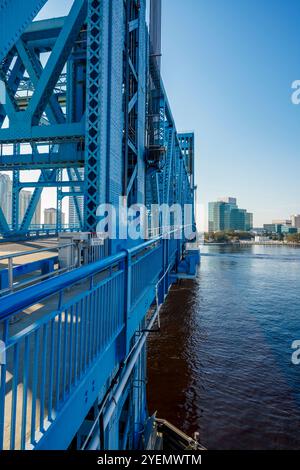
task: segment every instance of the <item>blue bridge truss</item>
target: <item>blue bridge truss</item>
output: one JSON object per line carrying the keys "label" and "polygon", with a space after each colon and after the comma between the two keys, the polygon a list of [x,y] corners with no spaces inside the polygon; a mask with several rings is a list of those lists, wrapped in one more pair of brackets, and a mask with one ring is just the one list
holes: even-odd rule
{"label": "blue bridge truss", "polygon": [[[0,78],[5,90],[5,98],[0,104],[0,170],[12,174],[12,193],[11,214],[0,202],[0,232],[3,242],[28,240],[32,237],[58,235],[65,231],[84,234],[92,242],[100,219],[98,205],[109,203],[117,207],[121,197],[124,205],[145,204],[151,217],[151,205],[194,204],[194,133],[178,134],[160,74],[159,40],[152,33],[160,22],[160,0],[152,0],[150,34],[146,22],[146,0],[74,0],[67,17],[33,21],[47,0],[0,0]],[[187,249],[187,238],[174,236],[178,230],[171,222],[166,228],[160,217],[157,229],[150,237],[131,242],[119,238],[106,240],[100,250],[89,248],[85,254],[73,244],[68,254],[77,261],[71,269],[53,269],[62,260],[28,264],[25,269],[10,265],[0,274],[1,282],[12,289],[0,297],[0,449],[135,449],[145,447],[149,439],[146,391],[146,342],[170,287],[182,275],[195,275],[199,252]],[[55,228],[35,227],[32,221],[45,188],[53,188],[57,195],[57,218]],[[27,274],[46,267],[47,277],[21,288],[14,288],[13,275],[19,271]],[[61,217],[64,198],[73,201],[78,223],[76,227],[64,226]],[[20,217],[20,192],[27,188],[34,188],[24,216]],[[38,170],[39,177],[34,181],[22,176],[33,170]]]}

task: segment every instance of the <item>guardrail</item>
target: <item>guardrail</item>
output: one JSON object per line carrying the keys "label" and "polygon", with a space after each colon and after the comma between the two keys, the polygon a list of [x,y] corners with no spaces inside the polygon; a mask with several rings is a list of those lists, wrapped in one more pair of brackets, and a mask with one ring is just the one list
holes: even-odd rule
{"label": "guardrail", "polygon": [[6,243],[12,241],[24,240],[31,239],[35,239],[51,237],[57,237],[58,233],[65,232],[77,232],[81,230],[79,227],[63,227],[58,230],[57,227],[46,227],[40,226],[35,228],[31,228],[25,232],[17,233],[10,232],[10,233],[5,235],[5,237],[0,238],[0,243]]}
{"label": "guardrail", "polygon": [[[7,268],[0,269],[0,295],[3,295],[13,291],[17,288],[23,288],[27,285],[44,280],[52,275],[60,274],[76,266],[71,266],[67,269],[65,268],[61,269],[59,268],[55,270],[55,266],[58,262],[58,256],[51,257],[37,260],[23,264],[15,264],[14,261],[20,258],[48,252],[57,251],[60,249],[75,245],[71,243],[61,245],[56,245],[56,246],[9,254],[0,256],[0,263],[3,261],[7,261]],[[16,278],[40,270],[42,275],[30,279],[17,282]]]}
{"label": "guardrail", "polygon": [[[57,420],[64,406],[95,363],[101,360],[105,351],[125,332],[129,316],[134,317],[137,304],[141,302],[147,289],[154,289],[160,277],[164,275],[164,295],[169,287],[168,275],[170,268],[176,261],[176,252],[179,257],[183,242],[179,240],[168,240],[160,237],[149,241],[137,247],[82,267],[6,296],[0,299],[0,338],[5,346],[5,360],[1,366],[0,399],[0,449],[16,449],[35,448],[43,435],[51,430],[51,425]],[[18,315],[19,322],[11,324],[10,317]],[[140,319],[136,318],[135,329],[139,327]]]}

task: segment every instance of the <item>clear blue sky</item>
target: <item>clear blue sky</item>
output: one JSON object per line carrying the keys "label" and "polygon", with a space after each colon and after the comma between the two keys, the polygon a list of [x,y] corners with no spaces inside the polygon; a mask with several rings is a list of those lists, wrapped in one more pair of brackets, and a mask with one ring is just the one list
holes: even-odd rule
{"label": "clear blue sky", "polygon": [[260,225],[274,218],[283,218],[300,211],[299,183],[300,167],[300,107],[291,103],[291,83],[300,77],[300,59],[299,55],[300,33],[300,0],[184,0],[163,0],[163,74],[178,128],[195,130],[197,142],[197,179],[200,201],[204,203],[225,195],[236,196],[241,206],[253,211],[255,225]]}
{"label": "clear blue sky", "polygon": [[[300,59],[299,55],[300,33],[300,0],[163,0],[163,75],[178,130],[194,130],[196,134],[198,199],[206,209],[208,201],[227,195],[237,197],[240,206],[254,212],[254,221],[257,226],[276,218],[286,218],[293,213],[300,212],[299,181],[300,169],[300,107],[291,104],[291,83],[300,77]],[[44,13],[58,16],[64,13],[70,1],[51,0]]]}

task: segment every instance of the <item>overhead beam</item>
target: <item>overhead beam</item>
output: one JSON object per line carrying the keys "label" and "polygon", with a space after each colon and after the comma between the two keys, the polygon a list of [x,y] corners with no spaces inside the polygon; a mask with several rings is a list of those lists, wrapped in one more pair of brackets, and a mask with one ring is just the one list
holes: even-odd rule
{"label": "overhead beam", "polygon": [[81,187],[83,186],[83,182],[75,181],[42,181],[44,182],[39,181],[37,182],[20,182],[19,185],[20,188],[24,188],[53,187]]}
{"label": "overhead beam", "polygon": [[21,35],[46,2],[47,0],[8,0],[4,1],[1,1],[0,30],[0,61],[2,61],[16,41],[20,38]]}
{"label": "overhead beam", "polygon": [[2,129],[0,131],[0,144],[18,143],[36,141],[36,142],[49,141],[57,141],[58,143],[65,140],[76,141],[84,140],[85,132],[85,125],[84,121],[79,123],[73,123],[44,126],[37,126],[29,127],[29,129],[25,129],[21,126],[14,126],[14,128]]}
{"label": "overhead beam", "polygon": [[8,171],[14,169],[24,170],[33,169],[51,168],[55,167],[59,168],[80,167],[84,165],[84,157],[83,152],[76,152],[74,151],[69,153],[65,152],[53,153],[47,153],[33,154],[35,153],[16,155],[18,154],[10,155],[4,155],[0,156],[0,171]]}
{"label": "overhead beam", "polygon": [[37,124],[43,113],[51,95],[73,46],[74,41],[78,35],[84,21],[85,21],[87,12],[87,5],[86,0],[77,0],[73,5],[69,14],[66,18],[63,28],[58,37],[52,52],[44,69],[26,112],[29,119],[32,120],[33,124]]}

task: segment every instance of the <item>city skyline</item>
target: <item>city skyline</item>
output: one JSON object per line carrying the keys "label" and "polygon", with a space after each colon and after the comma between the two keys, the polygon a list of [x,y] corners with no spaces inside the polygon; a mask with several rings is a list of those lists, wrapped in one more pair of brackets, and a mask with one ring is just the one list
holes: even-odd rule
{"label": "city skyline", "polygon": [[[196,183],[198,187],[198,200],[202,210],[206,210],[208,202],[214,200],[221,194],[235,193],[242,207],[248,207],[254,214],[254,226],[262,226],[265,221],[284,217],[299,211],[300,201],[298,195],[298,175],[300,168],[299,150],[300,146],[300,107],[292,103],[292,83],[300,77],[299,67],[295,55],[299,32],[300,3],[294,0],[284,2],[277,0],[272,1],[272,16],[269,3],[256,0],[238,2],[233,0],[185,0],[183,9],[181,0],[164,0],[162,32],[163,62],[162,72],[178,128],[189,128],[195,131],[196,143]],[[178,65],[179,56],[184,77],[176,72]],[[202,217],[200,228],[204,230]],[[178,35],[178,31],[185,33]]]}
{"label": "city skyline", "polygon": [[250,232],[253,228],[253,213],[248,212],[247,210],[239,207],[237,203],[237,198],[231,197],[220,197],[217,201],[209,202],[208,205],[208,232],[228,231],[232,230]]}
{"label": "city skyline", "polygon": [[[286,2],[274,0],[272,4],[272,22],[268,5],[256,0],[237,2],[233,0],[196,0],[187,0],[183,9],[181,0],[164,0],[162,22],[162,73],[179,131],[195,130],[196,146],[196,175],[195,182],[198,186],[198,221],[200,230],[206,230],[208,202],[217,198],[219,194],[236,193],[242,207],[248,207],[254,214],[254,226],[262,226],[266,221],[299,212],[298,205],[297,175],[300,169],[299,151],[300,137],[298,126],[300,119],[300,107],[292,104],[292,83],[300,78],[299,69],[290,45],[298,42],[298,16],[300,5],[296,0],[288,0],[289,9]],[[51,0],[37,18],[64,15],[71,4],[71,0],[67,0],[63,3],[56,0]],[[181,69],[184,75],[177,73],[179,56],[181,60]],[[183,29],[185,34],[178,35]]]}
{"label": "city skyline", "polygon": [[[289,216],[289,218],[285,218],[281,219],[278,218],[264,221],[260,227],[259,225],[255,226],[252,222],[251,227],[255,230],[256,228],[260,229],[267,225],[284,225],[294,227],[300,229],[300,205],[299,207],[299,212],[294,213]],[[238,198],[231,196],[224,196],[222,197],[218,197],[213,201],[208,201],[208,207],[213,204],[224,204],[230,205],[236,208],[239,208],[237,202]],[[249,212],[245,209],[239,209],[244,211],[252,217],[251,223],[255,215],[251,212]],[[208,226],[207,228],[210,232],[209,223],[209,208],[207,212],[208,214],[208,220],[207,222]]]}
{"label": "city skyline", "polygon": [[[297,41],[297,11],[300,15],[300,5],[294,0],[288,0],[290,8],[286,8],[286,4],[277,0],[273,1],[272,22],[268,21],[269,8],[257,0],[245,0],[238,4],[233,0],[194,1],[186,0],[186,7],[178,0],[163,0],[162,46],[163,60],[162,72],[179,132],[189,128],[195,132],[196,146],[196,169],[195,182],[198,187],[198,228],[202,231],[207,229],[207,203],[217,198],[219,194],[236,193],[242,207],[248,207],[254,214],[254,226],[261,226],[268,221],[298,212],[297,175],[300,168],[299,152],[300,140],[298,125],[300,118],[300,107],[292,103],[292,85],[299,77],[297,65],[289,45]],[[65,15],[73,1],[50,0],[36,19]],[[178,56],[181,57],[182,70],[190,71],[184,75],[184,80],[176,73]],[[49,205],[55,205],[55,192],[49,189],[45,191]],[[184,27],[185,33],[179,40],[177,32]],[[247,65],[243,59],[247,55]],[[46,207],[42,200],[42,210]],[[171,53],[176,48],[177,54]],[[275,46],[276,54],[272,54]],[[251,28],[256,23],[256,29]]]}
{"label": "city skyline", "polygon": [[[1,200],[0,205],[9,223],[11,223],[10,219],[11,197],[11,185],[12,183],[10,175],[5,172],[0,172],[0,190]],[[283,214],[283,218],[279,218],[277,213],[273,219],[265,218],[260,226],[252,222],[252,228],[261,228],[265,225],[287,225],[290,223],[292,226],[300,228],[300,203],[299,205],[299,209],[289,215],[287,220],[287,213]],[[38,225],[44,223],[45,211],[52,209],[56,209],[56,198],[49,198],[49,192],[46,194],[42,195],[36,211],[32,220],[32,225]],[[74,202],[71,197],[67,204],[65,203],[62,213],[66,224],[67,220],[70,225],[76,225],[79,223],[75,208]],[[21,221],[25,213],[32,195],[32,191],[24,189],[20,191],[20,209],[19,216]],[[226,202],[230,204],[236,204],[238,198],[231,196],[217,196],[214,200],[214,202]],[[204,230],[199,230],[200,232],[209,230],[209,210],[205,209],[201,214],[205,213],[204,222],[205,222],[205,226]],[[83,212],[83,199],[79,196],[79,205],[81,213]],[[253,217],[252,221],[255,220],[255,213],[246,211],[246,212],[251,214]],[[208,205],[213,201],[209,201]]]}

